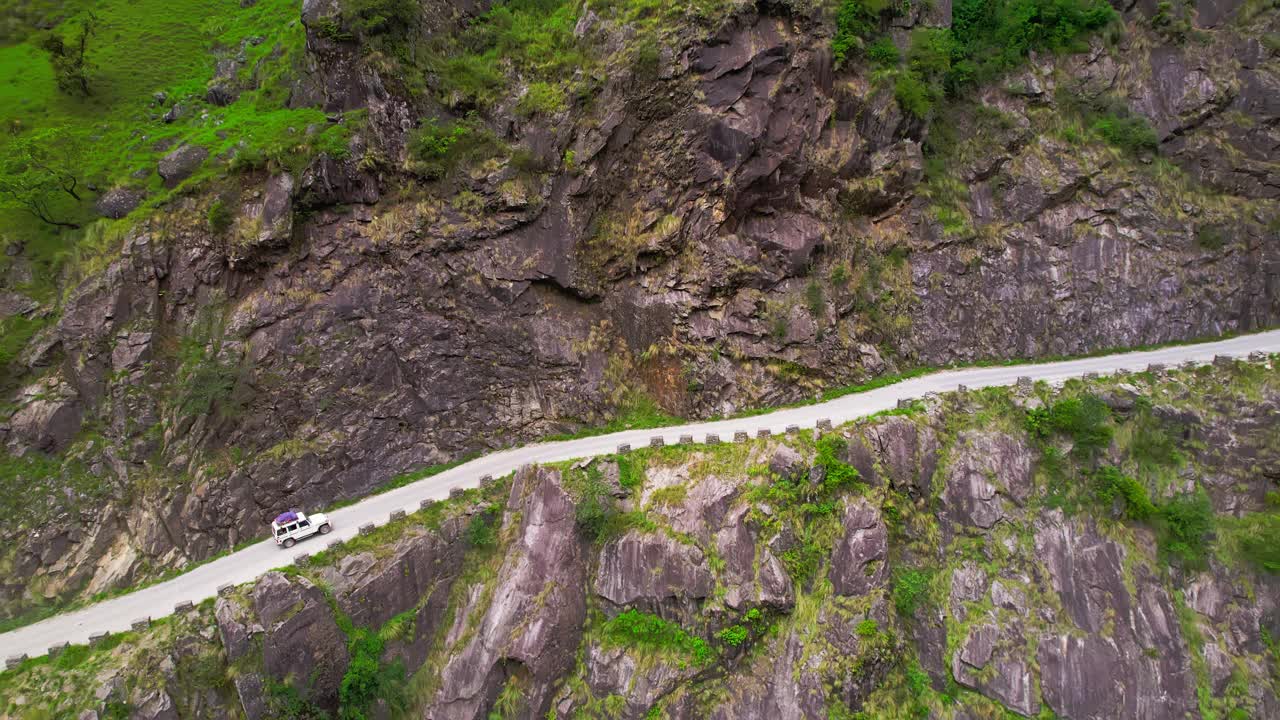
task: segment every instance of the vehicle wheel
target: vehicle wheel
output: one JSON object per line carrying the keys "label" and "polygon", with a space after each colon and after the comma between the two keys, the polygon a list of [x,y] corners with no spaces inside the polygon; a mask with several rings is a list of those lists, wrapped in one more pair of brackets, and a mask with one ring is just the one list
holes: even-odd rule
{"label": "vehicle wheel", "polygon": [[319,529],[320,534],[328,534],[332,529],[330,525],[326,523],[320,526]]}
{"label": "vehicle wheel", "polygon": [[283,545],[284,548],[292,548],[297,542],[292,538],[288,538],[284,540]]}

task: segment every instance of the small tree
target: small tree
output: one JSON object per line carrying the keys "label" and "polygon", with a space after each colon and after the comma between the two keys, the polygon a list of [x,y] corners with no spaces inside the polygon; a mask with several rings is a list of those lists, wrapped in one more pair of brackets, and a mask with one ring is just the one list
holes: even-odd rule
{"label": "small tree", "polygon": [[60,218],[57,200],[66,195],[78,205],[81,200],[78,171],[81,165],[83,149],[79,139],[73,134],[59,128],[36,131],[18,138],[10,145],[0,173],[0,202],[24,210],[46,223],[57,227],[78,228],[79,224]]}
{"label": "small tree", "polygon": [[51,33],[42,40],[41,46],[49,55],[59,89],[70,94],[79,93],[86,96],[91,94],[88,81],[88,73],[93,67],[87,58],[88,39],[96,32],[98,21],[97,16],[90,12],[80,20],[78,31],[69,42],[64,40],[62,36]]}

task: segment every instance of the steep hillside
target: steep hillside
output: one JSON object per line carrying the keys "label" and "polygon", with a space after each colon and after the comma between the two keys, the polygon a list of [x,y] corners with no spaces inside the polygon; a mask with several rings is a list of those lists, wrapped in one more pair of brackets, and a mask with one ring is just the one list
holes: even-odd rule
{"label": "steep hillside", "polygon": [[[129,3],[101,0],[92,19],[71,5],[53,30],[68,58],[87,27],[87,96],[40,36],[15,30],[0,59],[11,78],[4,87],[6,177],[41,183],[47,223],[11,195],[4,214],[3,427],[0,613],[26,620],[65,602],[137,583],[256,537],[278,507],[324,505],[476,452],[605,423],[655,424],[667,416],[702,417],[806,398],[835,386],[951,361],[1058,355],[1258,329],[1280,318],[1277,11],[1270,3],[1112,6],[1083,0],[944,3],[524,0],[503,3],[384,0]],[[54,22],[34,5],[29,26]],[[51,156],[65,172],[36,172]]]}
{"label": "steep hillside", "polygon": [[943,396],[819,436],[807,433],[716,446],[646,449],[595,461],[529,468],[384,527],[145,629],[106,638],[96,648],[72,647],[0,675],[2,717],[173,717],[682,718],[1270,718],[1280,716],[1278,539],[1280,463],[1280,355],[1264,363],[1131,375],[1020,394],[1002,389]]}

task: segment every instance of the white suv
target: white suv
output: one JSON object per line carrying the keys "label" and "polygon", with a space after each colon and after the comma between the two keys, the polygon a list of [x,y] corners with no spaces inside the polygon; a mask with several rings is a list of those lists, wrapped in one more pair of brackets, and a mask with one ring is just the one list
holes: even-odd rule
{"label": "white suv", "polygon": [[309,516],[300,512],[293,511],[280,515],[271,525],[276,544],[288,548],[293,547],[297,541],[315,534],[327,534],[332,530],[326,515],[322,513],[316,513]]}

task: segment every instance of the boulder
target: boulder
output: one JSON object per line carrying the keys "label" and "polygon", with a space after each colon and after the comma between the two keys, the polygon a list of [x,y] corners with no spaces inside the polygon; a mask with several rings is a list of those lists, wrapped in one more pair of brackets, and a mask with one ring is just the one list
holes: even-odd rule
{"label": "boulder", "polygon": [[157,171],[164,180],[167,187],[174,187],[183,180],[191,176],[203,164],[209,153],[205,147],[184,144],[170,152],[159,161]]}
{"label": "boulder", "polygon": [[99,215],[107,218],[118,219],[125,217],[137,207],[145,197],[145,193],[141,190],[127,187],[118,187],[107,191],[98,198],[95,203],[95,208]]}

